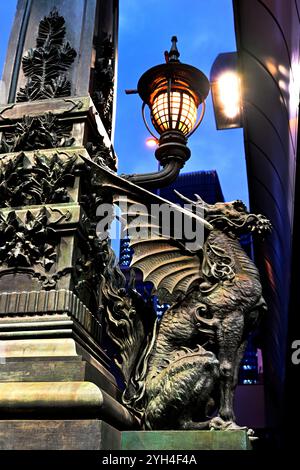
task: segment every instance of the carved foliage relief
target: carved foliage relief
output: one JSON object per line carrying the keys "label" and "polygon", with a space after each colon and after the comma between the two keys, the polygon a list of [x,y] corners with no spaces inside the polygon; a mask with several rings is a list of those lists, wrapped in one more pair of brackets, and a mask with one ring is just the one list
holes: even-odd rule
{"label": "carved foliage relief", "polygon": [[29,267],[38,264],[48,272],[56,260],[56,252],[55,247],[57,243],[55,232],[52,228],[47,225],[48,219],[46,209],[42,208],[36,216],[31,211],[27,211],[24,221],[19,218],[14,210],[5,215],[0,212],[0,262],[5,264],[9,267],[19,266],[24,267]]}
{"label": "carved foliage relief", "polygon": [[59,203],[64,203],[69,202],[68,187],[72,187],[74,183],[74,179],[75,163],[77,159],[77,154],[64,158],[60,157],[57,153],[49,156],[38,153],[35,154],[32,161],[23,153],[21,153],[0,166],[0,203],[2,207],[18,207],[28,205],[33,205]]}
{"label": "carved foliage relief", "polygon": [[104,34],[104,39],[97,44],[95,44],[97,56],[95,67],[94,93],[92,97],[99,112],[104,125],[109,135],[111,134],[112,126],[113,98],[114,100],[114,72],[113,65],[115,57],[115,51],[110,37],[106,34]]}
{"label": "carved foliage relief", "polygon": [[54,8],[49,15],[40,22],[36,43],[36,47],[28,51],[26,56],[23,57],[22,64],[24,74],[27,80],[25,87],[20,89],[17,95],[17,101],[19,102],[48,99],[67,96],[71,95],[71,84],[67,77],[66,73],[74,61],[77,54],[68,42],[65,42],[66,31],[64,18],[59,15],[58,11]]}
{"label": "carved foliage relief", "polygon": [[22,120],[16,123],[13,130],[5,132],[2,137],[0,148],[0,153],[6,153],[29,150],[63,147],[69,147],[74,143],[74,139],[71,136],[72,125],[59,122],[58,118],[51,113],[46,113],[48,114],[34,117],[28,116],[24,116]]}

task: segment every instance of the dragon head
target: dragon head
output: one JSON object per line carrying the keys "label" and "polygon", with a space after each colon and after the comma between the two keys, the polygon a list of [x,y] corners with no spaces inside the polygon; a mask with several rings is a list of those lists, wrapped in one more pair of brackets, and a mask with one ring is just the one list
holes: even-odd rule
{"label": "dragon head", "polygon": [[252,232],[257,234],[263,236],[271,230],[272,226],[269,220],[264,216],[260,214],[255,214],[249,213],[244,203],[240,200],[211,204],[207,204],[199,195],[195,195],[197,201],[193,201],[187,198],[176,191],[177,195],[187,203],[200,208],[204,211],[204,217],[215,229],[219,229],[225,232],[229,233],[233,236],[238,236],[244,233]]}
{"label": "dragon head", "polygon": [[211,205],[204,203],[204,207],[205,219],[211,223],[214,228],[220,228],[235,235],[239,235],[243,233],[253,232],[263,236],[265,234],[271,230],[271,223],[266,217],[260,214],[253,214],[248,212],[246,207],[243,202],[239,200],[234,200],[236,201],[222,203],[218,203]]}

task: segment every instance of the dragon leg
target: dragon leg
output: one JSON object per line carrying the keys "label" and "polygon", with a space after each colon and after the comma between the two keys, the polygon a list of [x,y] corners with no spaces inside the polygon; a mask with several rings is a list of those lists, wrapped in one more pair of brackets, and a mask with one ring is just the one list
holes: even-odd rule
{"label": "dragon leg", "polygon": [[239,370],[241,362],[244,356],[245,351],[247,346],[248,341],[246,340],[244,340],[240,345],[237,351],[235,364],[234,371],[234,379],[233,383],[234,389],[238,383]]}
{"label": "dragon leg", "polygon": [[219,349],[218,357],[220,364],[220,405],[219,414],[222,419],[226,421],[235,421],[235,417],[233,409],[233,403],[234,391],[236,384],[237,370],[241,361],[242,355],[242,349],[240,349],[243,342],[244,318],[242,313],[237,311],[225,316],[225,317],[217,328],[217,338]]}

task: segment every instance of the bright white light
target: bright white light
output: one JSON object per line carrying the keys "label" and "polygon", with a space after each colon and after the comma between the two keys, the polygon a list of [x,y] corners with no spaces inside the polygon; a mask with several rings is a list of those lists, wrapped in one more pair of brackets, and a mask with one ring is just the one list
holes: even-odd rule
{"label": "bright white light", "polygon": [[157,146],[158,144],[157,140],[153,137],[150,137],[146,139],[146,145],[151,148],[153,148]]}
{"label": "bright white light", "polygon": [[219,98],[221,102],[224,114],[229,118],[234,119],[240,112],[240,103],[241,99],[240,86],[240,80],[237,74],[233,72],[223,72],[218,79],[218,84]]}
{"label": "bright white light", "polygon": [[283,90],[286,91],[288,91],[288,85],[285,80],[280,79],[278,82],[279,87]]}
{"label": "bright white light", "polygon": [[300,65],[298,61],[296,60],[297,61],[292,61],[292,68],[293,72],[294,73],[290,74],[288,87],[289,93],[290,106],[290,110],[293,114],[295,113],[295,109],[298,109],[299,101],[300,79]]}

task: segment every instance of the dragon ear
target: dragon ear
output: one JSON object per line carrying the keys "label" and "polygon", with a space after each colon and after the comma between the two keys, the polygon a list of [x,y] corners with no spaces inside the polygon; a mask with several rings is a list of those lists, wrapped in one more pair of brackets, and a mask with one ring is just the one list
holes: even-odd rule
{"label": "dragon ear", "polygon": [[200,195],[196,194],[195,193],[196,200],[197,198],[197,203],[201,203],[202,205],[206,205],[205,201],[202,199]]}
{"label": "dragon ear", "polygon": [[207,203],[202,199],[200,195],[196,194],[195,195],[195,196],[197,200],[197,204],[201,205],[202,206],[204,210],[209,210],[209,206],[210,207],[208,203]]}
{"label": "dragon ear", "polygon": [[174,189],[175,194],[181,199],[185,202],[192,205],[202,205],[204,209],[208,208],[208,204],[197,194],[195,194],[196,200],[197,201],[194,201],[187,197],[181,194],[179,191],[175,190]]}

